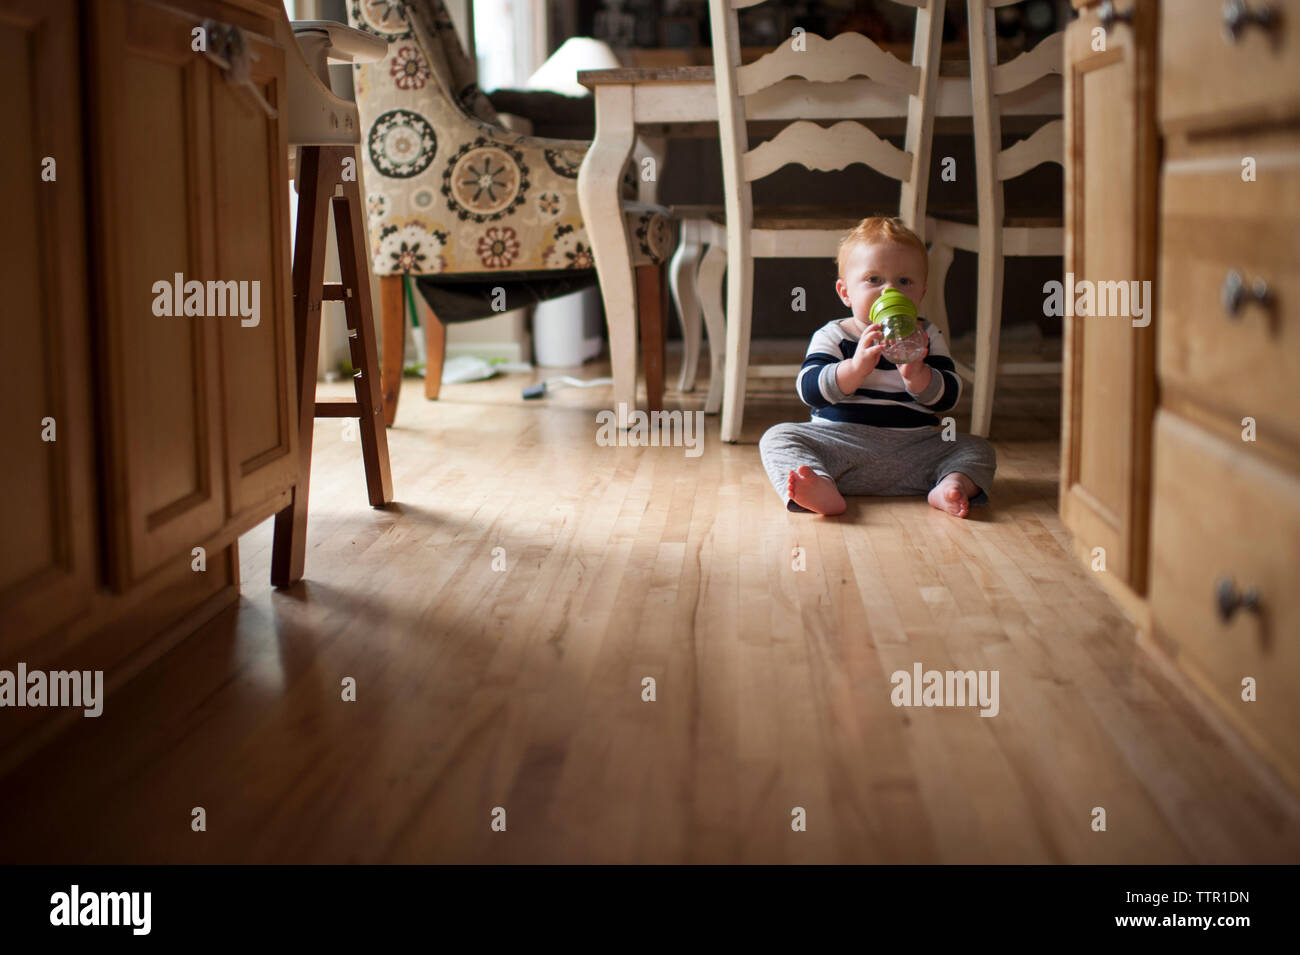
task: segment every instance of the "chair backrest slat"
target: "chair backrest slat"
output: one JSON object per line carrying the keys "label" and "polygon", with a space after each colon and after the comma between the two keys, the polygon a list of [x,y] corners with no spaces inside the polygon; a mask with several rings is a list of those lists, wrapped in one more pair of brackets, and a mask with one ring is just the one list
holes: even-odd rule
{"label": "chair backrest slat", "polygon": [[911,178],[911,156],[877,136],[864,125],[853,121],[841,121],[828,128],[806,120],[788,124],[778,135],[747,152],[742,159],[744,178],[751,181],[765,177],[788,163],[798,161],[810,169],[820,171],[837,171],[855,163],[863,163],[892,178],[905,182]]}
{"label": "chair backrest slat", "polygon": [[1064,165],[1064,122],[1058,119],[1047,122],[1027,137],[1004,149],[1001,145],[1001,97],[1027,88],[1042,78],[1064,72],[1064,31],[1059,31],[1043,39],[1034,48],[1003,64],[998,64],[993,8],[1008,5],[1000,0],[967,0],[974,124],[978,155],[991,155],[995,158],[991,168],[977,170],[977,195],[986,195],[982,207],[999,210],[997,216],[1000,222],[1001,182],[1021,175],[1045,161]]}
{"label": "chair backrest slat", "polygon": [[912,95],[917,92],[921,76],[920,69],[899,60],[883,50],[867,37],[857,33],[843,33],[829,40],[815,34],[800,33],[752,63],[737,68],[737,87],[741,96],[748,96],[787,78],[798,77],[821,83],[831,83],[862,76]]}
{"label": "chair backrest slat", "polygon": [[1018,177],[1041,163],[1053,162],[1063,166],[1064,140],[1064,120],[1058,119],[1046,123],[1029,136],[1000,151],[997,158],[996,178],[1001,181]]}
{"label": "chair backrest slat", "polygon": [[[753,63],[741,65],[738,10],[753,5],[760,0],[709,0],[728,222],[744,228],[752,221],[751,183],[793,162],[812,170],[831,171],[859,162],[903,184],[899,215],[912,228],[924,231],[933,115],[937,106],[938,66],[945,0],[892,0],[917,10],[911,63],[904,63],[861,34],[847,33],[828,39],[801,31]],[[771,139],[750,151],[748,142],[746,97],[765,98],[779,90],[781,97],[797,101],[799,87],[807,87],[807,100],[819,104]],[[842,95],[849,87],[876,92],[875,100],[897,99],[899,107],[906,103],[907,121],[904,148],[899,149],[850,117],[862,116],[853,97]],[[810,115],[842,121],[826,129],[806,120]],[[843,106],[842,112],[822,107],[822,103]],[[877,114],[877,103],[867,115]]]}
{"label": "chair backrest slat", "polygon": [[1026,87],[1045,76],[1052,74],[1062,75],[1064,64],[1064,31],[1059,31],[1043,39],[1037,46],[1004,64],[995,66],[992,72],[992,87],[994,95],[1002,95]]}

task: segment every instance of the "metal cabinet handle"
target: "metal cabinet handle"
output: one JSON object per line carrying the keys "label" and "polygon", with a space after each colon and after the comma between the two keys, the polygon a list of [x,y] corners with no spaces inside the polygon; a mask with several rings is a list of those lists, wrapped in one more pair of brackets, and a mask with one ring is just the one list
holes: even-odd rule
{"label": "metal cabinet handle", "polygon": [[221,68],[228,82],[241,89],[272,119],[278,118],[278,111],[264,97],[251,78],[251,62],[260,59],[251,48],[243,31],[237,26],[208,19],[203,21],[202,27],[206,35],[208,48],[204,55]]}
{"label": "metal cabinet handle", "polygon": [[1253,587],[1239,593],[1230,577],[1221,577],[1218,582],[1216,588],[1216,606],[1220,620],[1224,623],[1228,623],[1239,609],[1258,614],[1260,607],[1260,599],[1257,589]]}
{"label": "metal cabinet handle", "polygon": [[1109,33],[1113,25],[1120,22],[1132,23],[1134,14],[1132,9],[1123,13],[1116,11],[1112,0],[1106,0],[1100,6],[1098,11],[1100,22],[1104,30]]}
{"label": "metal cabinet handle", "polygon": [[1248,285],[1240,271],[1230,268],[1221,287],[1221,301],[1226,317],[1233,319],[1237,318],[1244,303],[1249,299],[1262,306],[1269,306],[1271,302],[1271,291],[1266,281],[1259,277]]}
{"label": "metal cabinet handle", "polygon": [[1274,6],[1267,3],[1252,11],[1245,0],[1226,0],[1222,10],[1222,16],[1226,37],[1230,43],[1236,43],[1245,29],[1252,24],[1259,26],[1266,33],[1271,32],[1277,25],[1280,19]]}

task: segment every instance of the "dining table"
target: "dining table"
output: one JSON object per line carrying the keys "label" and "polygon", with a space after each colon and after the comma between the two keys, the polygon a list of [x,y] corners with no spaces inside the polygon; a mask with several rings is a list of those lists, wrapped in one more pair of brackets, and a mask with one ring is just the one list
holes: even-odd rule
{"label": "dining table", "polygon": [[[594,92],[595,137],[578,171],[578,195],[600,287],[608,331],[614,408],[621,429],[628,427],[629,414],[636,409],[638,305],[629,237],[622,208],[622,183],[627,161],[640,137],[643,148],[662,162],[667,139],[681,135],[716,134],[718,112],[713,66],[707,65],[634,67],[577,71],[578,83]],[[866,78],[818,85],[797,78],[783,81],[745,98],[750,124],[845,118],[847,105],[852,103],[852,114],[882,136],[902,129],[909,108],[906,94]],[[968,61],[948,60],[941,62],[935,121],[935,131],[970,130],[972,99]],[[1061,117],[1063,109],[1061,76],[1054,75],[1001,98],[1005,130],[1013,133],[1017,118]],[[640,201],[651,200],[660,177],[641,183]]]}

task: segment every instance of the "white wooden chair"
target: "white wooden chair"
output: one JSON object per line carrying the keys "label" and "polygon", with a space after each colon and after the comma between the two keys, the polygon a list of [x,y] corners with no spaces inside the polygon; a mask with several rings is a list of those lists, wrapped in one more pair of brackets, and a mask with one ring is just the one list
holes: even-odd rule
{"label": "white wooden chair", "polygon": [[1061,371],[1061,362],[998,363],[1005,256],[1062,256],[1064,235],[1062,216],[1010,219],[1005,218],[1003,182],[1021,175],[1046,161],[1063,165],[1064,121],[1054,118],[1026,137],[1003,150],[1000,100],[1064,69],[1063,30],[1048,36],[1033,49],[1003,64],[998,64],[993,10],[1020,0],[967,0],[977,195],[977,223],[931,217],[927,223],[927,238],[931,241],[929,287],[924,309],[930,319],[948,336],[944,284],[955,248],[978,253],[975,368],[956,361],[958,373],[974,382],[971,433],[988,436],[997,373],[1041,374]]}
{"label": "white wooden chair", "polygon": [[[892,0],[917,10],[911,65],[899,60],[859,33],[845,33],[830,39],[800,32],[755,62],[741,66],[737,11],[763,0],[709,0],[725,196],[725,219],[699,220],[699,241],[711,246],[701,266],[700,298],[707,318],[711,307],[721,308],[712,287],[721,276],[720,250],[724,247],[727,281],[726,347],[721,436],[724,441],[737,442],[741,433],[747,376],[794,376],[798,366],[749,366],[754,257],[834,259],[841,236],[874,210],[855,208],[848,196],[833,218],[810,211],[775,210],[754,215],[751,183],[797,161],[811,170],[835,171],[860,162],[901,183],[899,218],[923,235],[945,0]],[[803,119],[790,123],[771,139],[749,149],[745,98],[795,77],[808,84],[807,96],[843,104],[842,120],[827,128]],[[843,94],[851,78],[860,76],[907,96],[907,120],[904,149],[897,148],[854,119],[862,115],[856,96]]]}
{"label": "white wooden chair", "polygon": [[679,392],[692,392],[695,387],[702,340],[702,323],[707,325],[711,368],[704,410],[708,414],[717,414],[721,408],[725,361],[725,319],[722,294],[722,283],[726,266],[725,235],[709,217],[718,211],[709,206],[670,206],[670,215],[680,222],[680,240],[669,265],[669,285],[683,333],[683,356],[678,387]]}

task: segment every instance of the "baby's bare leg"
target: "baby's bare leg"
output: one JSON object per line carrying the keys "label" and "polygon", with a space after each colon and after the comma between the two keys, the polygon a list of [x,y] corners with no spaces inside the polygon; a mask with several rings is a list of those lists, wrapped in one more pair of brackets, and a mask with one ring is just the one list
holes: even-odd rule
{"label": "baby's bare leg", "polygon": [[769,429],[760,441],[760,452],[763,463],[774,488],[792,511],[810,511],[826,515],[843,513],[845,504],[830,474],[834,473],[829,463],[834,454],[827,442],[834,434],[822,426],[809,423],[784,423]]}

